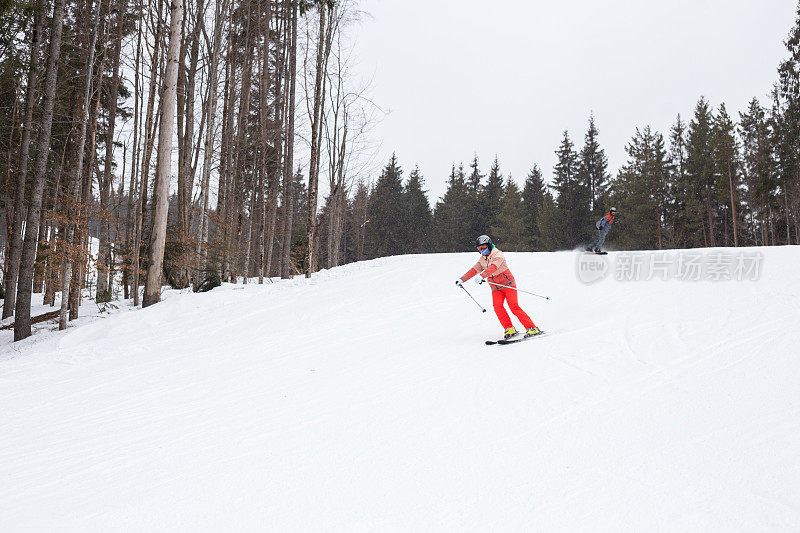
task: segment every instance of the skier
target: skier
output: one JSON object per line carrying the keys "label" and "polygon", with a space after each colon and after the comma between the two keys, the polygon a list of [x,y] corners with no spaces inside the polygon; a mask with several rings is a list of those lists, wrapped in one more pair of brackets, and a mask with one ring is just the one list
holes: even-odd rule
{"label": "skier", "polygon": [[607,214],[597,221],[596,227],[599,231],[599,234],[596,240],[586,247],[586,251],[598,253],[602,253],[601,249],[606,237],[610,230],[613,223],[614,223],[617,212],[616,208],[612,207]]}
{"label": "skier", "polygon": [[486,235],[482,235],[476,239],[476,246],[481,256],[478,261],[471,269],[455,282],[458,287],[462,287],[464,282],[477,275],[476,282],[482,284],[488,280],[491,284],[493,307],[498,318],[504,329],[504,339],[509,339],[520,334],[514,327],[510,318],[504,307],[504,302],[508,303],[509,308],[526,329],[525,338],[543,333],[519,306],[515,280],[506,263],[503,253],[494,246],[490,238]]}

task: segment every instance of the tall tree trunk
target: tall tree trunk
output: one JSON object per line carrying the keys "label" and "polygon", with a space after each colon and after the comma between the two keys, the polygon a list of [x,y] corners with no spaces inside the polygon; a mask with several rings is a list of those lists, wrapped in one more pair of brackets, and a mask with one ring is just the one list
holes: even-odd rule
{"label": "tall tree trunk", "polygon": [[321,1],[318,5],[319,13],[319,21],[316,66],[311,123],[311,147],[309,171],[308,202],[308,215],[306,227],[308,243],[306,253],[305,276],[309,278],[314,271],[314,264],[316,260],[315,247],[317,242],[316,233],[318,225],[317,218],[318,188],[321,145],[320,137],[323,101],[323,87],[326,77],[324,77],[326,33],[326,3]]}
{"label": "tall tree trunk", "polygon": [[110,235],[110,197],[113,184],[113,152],[115,125],[120,78],[120,60],[123,31],[123,18],[127,9],[127,0],[121,0],[117,6],[117,35],[114,42],[114,48],[112,62],[112,80],[110,90],[108,123],[105,138],[105,150],[104,171],[102,175],[102,180],[99,184],[101,216],[99,220],[99,247],[97,261],[97,277],[96,298],[98,302],[107,302],[111,300],[111,289],[109,275],[111,268]]}
{"label": "tall tree trunk", "polygon": [[[264,276],[270,274],[266,263],[265,242],[265,235],[267,223],[267,203],[266,196],[268,179],[271,174],[268,170],[269,155],[270,151],[268,129],[269,110],[268,95],[271,88],[270,79],[270,38],[271,16],[271,0],[266,0],[263,17],[260,24],[260,32],[264,39],[263,45],[259,47],[259,121],[260,167],[257,173],[258,178],[258,209],[259,217],[257,246],[258,252],[258,284],[263,284]],[[278,88],[276,99],[276,110],[279,106],[280,97]],[[281,156],[280,150],[276,150],[279,160]],[[276,114],[275,123],[279,123],[279,119]],[[276,82],[280,74],[276,72]]]}
{"label": "tall tree trunk", "polygon": [[133,254],[133,247],[131,239],[131,233],[134,223],[134,204],[133,197],[136,188],[137,164],[139,160],[139,135],[140,123],[139,119],[141,114],[140,103],[140,89],[139,82],[141,51],[142,23],[140,18],[137,25],[137,42],[134,77],[134,119],[131,170],[127,202],[125,232],[125,240],[127,251],[127,265],[123,267],[124,299],[129,299],[130,285],[132,271],[131,267]]}
{"label": "tall tree trunk", "polygon": [[231,231],[228,214],[230,207],[229,197],[235,172],[233,154],[235,150],[234,142],[235,122],[235,116],[234,109],[236,105],[237,70],[232,59],[233,47],[233,30],[231,26],[227,45],[225,91],[223,111],[224,122],[222,128],[222,134],[220,152],[220,164],[217,208],[216,212],[219,223],[216,240],[220,248],[221,255],[221,268],[220,275],[222,280],[227,280],[229,258],[227,252],[228,235]]}
{"label": "tall tree trunk", "polygon": [[[213,153],[217,106],[218,78],[218,69],[221,50],[221,45],[223,30],[223,24],[227,10],[228,0],[216,3],[214,25],[214,38],[212,47],[210,51],[211,59],[209,75],[209,85],[208,98],[206,104],[208,118],[205,135],[204,154],[200,203],[201,209],[198,225],[198,233],[196,255],[199,261],[204,261],[204,252],[207,239],[209,222],[208,217],[209,194],[211,167],[213,160]],[[196,276],[195,287],[199,286],[200,276]],[[199,264],[196,270],[200,272],[205,265]]]}
{"label": "tall tree trunk", "polygon": [[239,194],[244,185],[248,139],[248,129],[252,76],[253,50],[253,38],[255,33],[251,27],[250,12],[251,14],[251,0],[245,0],[242,8],[246,14],[244,61],[242,76],[241,95],[237,124],[234,171],[232,179],[229,183],[227,202],[228,231],[225,252],[228,273],[225,277],[232,282],[236,282],[236,268],[239,256],[238,252],[240,221],[243,210],[242,202]]}
{"label": "tall tree trunk", "polygon": [[734,244],[735,247],[738,247],[738,230],[737,215],[735,195],[734,193],[735,189],[733,184],[731,164],[729,160],[728,165],[729,183],[730,195],[730,199],[732,211],[732,216]]}
{"label": "tall tree trunk", "polygon": [[[179,76],[180,88],[178,95],[178,132],[179,144],[177,206],[177,234],[181,244],[181,256],[177,269],[176,281],[179,287],[183,288],[189,285],[189,279],[187,267],[189,263],[189,248],[191,228],[190,210],[194,175],[193,173],[192,158],[194,135],[195,80],[199,55],[199,40],[204,11],[202,0],[197,0],[196,5],[196,17],[192,32],[187,41],[186,46],[182,46]],[[188,53],[189,60],[188,69],[185,65],[184,57]]]}
{"label": "tall tree trunk", "polygon": [[160,301],[160,294],[166,234],[168,207],[169,181],[171,166],[171,158],[173,127],[177,103],[176,97],[180,32],[183,18],[183,0],[172,0],[171,5],[169,46],[167,53],[167,61],[164,79],[164,88],[162,99],[157,160],[157,171],[154,195],[155,204],[151,240],[150,259],[148,267],[143,303],[143,308]]}
{"label": "tall tree trunk", "polygon": [[[84,285],[90,247],[89,242],[89,209],[92,199],[92,189],[96,165],[96,138],[102,79],[103,68],[102,63],[98,70],[96,98],[92,111],[90,123],[91,136],[87,150],[89,157],[89,162],[81,184],[81,199],[79,206],[78,224],[80,231],[76,232],[75,247],[81,260],[78,262],[73,274],[73,283],[69,297],[69,320],[77,320],[82,299],[82,289]],[[105,20],[101,15],[100,20]]]}
{"label": "tall tree trunk", "polygon": [[30,52],[30,62],[28,74],[22,135],[20,144],[19,169],[17,175],[14,202],[14,216],[11,234],[9,252],[9,266],[6,272],[5,280],[5,295],[2,319],[8,318],[13,315],[16,301],[17,283],[19,272],[22,249],[22,237],[25,197],[33,112],[35,105],[35,97],[37,86],[41,37],[44,23],[44,0],[39,0],[36,7],[35,22],[32,30]]}
{"label": "tall tree trunk", "polygon": [[337,166],[337,174],[335,190],[334,209],[332,213],[333,223],[331,255],[333,266],[339,266],[340,262],[340,252],[342,240],[344,211],[345,205],[345,190],[344,181],[345,177],[344,172],[347,136],[347,122],[345,117],[340,149],[339,150]]}
{"label": "tall tree trunk", "polygon": [[31,323],[30,319],[33,267],[36,257],[40,216],[50,145],[57,78],[58,63],[60,52],[64,13],[64,0],[54,0],[54,4],[49,51],[45,76],[44,95],[42,106],[43,110],[39,135],[37,141],[37,152],[34,164],[34,172],[31,190],[31,203],[28,211],[18,279],[17,301],[15,307],[16,314],[14,332],[14,341],[23,340],[31,335]]}
{"label": "tall tree trunk", "polygon": [[791,230],[790,217],[789,200],[788,183],[786,183],[783,188],[784,190],[785,210],[786,228],[787,235],[786,242],[787,246],[791,244]]}
{"label": "tall tree trunk", "polygon": [[154,50],[151,63],[149,92],[144,133],[144,148],[140,170],[139,191],[135,208],[135,218],[133,248],[133,256],[131,268],[133,276],[133,300],[134,306],[139,306],[139,288],[141,265],[140,257],[144,220],[144,212],[148,187],[149,170],[154,144],[155,132],[159,124],[158,115],[153,112],[158,75],[158,68],[162,28],[162,19],[161,14],[162,4],[159,0],[158,8],[158,19],[154,41]]}
{"label": "tall tree trunk", "polygon": [[283,197],[284,223],[282,247],[281,268],[281,278],[288,279],[291,275],[291,253],[292,231],[294,208],[293,201],[294,175],[293,160],[295,116],[296,61],[297,49],[297,33],[298,29],[297,18],[297,0],[292,0],[290,5],[291,13],[291,43],[289,51],[289,61],[288,80],[289,84],[288,107],[285,138],[286,142],[286,155],[283,170]]}

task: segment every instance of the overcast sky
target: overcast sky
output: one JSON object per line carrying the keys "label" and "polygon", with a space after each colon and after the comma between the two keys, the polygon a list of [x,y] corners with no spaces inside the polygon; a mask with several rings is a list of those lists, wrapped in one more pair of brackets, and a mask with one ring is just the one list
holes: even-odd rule
{"label": "overcast sky", "polygon": [[373,79],[371,92],[376,103],[390,112],[372,133],[381,143],[376,164],[383,165],[394,151],[407,175],[416,163],[421,167],[432,204],[444,194],[451,164],[470,161],[477,152],[482,172],[486,174],[496,153],[503,173],[521,184],[533,164],[538,163],[549,181],[563,131],[567,129],[579,150],[590,112],[594,113],[612,174],[625,162],[625,146],[637,127],[649,125],[666,135],[677,114],[689,120],[699,97],[704,94],[715,108],[724,101],[735,120],[754,95],[766,105],[779,61],[788,55],[782,43],[793,24],[798,0],[567,0],[541,2],[521,0],[362,0],[359,6],[369,14],[354,31],[356,37],[357,73]]}

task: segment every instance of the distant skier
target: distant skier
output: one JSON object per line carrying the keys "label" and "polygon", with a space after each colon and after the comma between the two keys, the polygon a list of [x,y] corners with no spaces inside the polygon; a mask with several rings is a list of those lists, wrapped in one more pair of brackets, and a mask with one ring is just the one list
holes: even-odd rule
{"label": "distant skier", "polygon": [[471,269],[455,282],[460,288],[464,282],[479,274],[475,281],[480,285],[488,280],[492,291],[493,307],[498,318],[504,329],[504,338],[508,339],[519,334],[514,327],[510,318],[504,307],[504,302],[508,303],[509,308],[526,329],[525,338],[542,333],[530,318],[519,306],[515,280],[506,263],[503,253],[494,246],[490,238],[486,235],[482,235],[476,239],[476,246],[481,256],[478,261]]}
{"label": "distant skier", "polygon": [[598,253],[602,253],[601,248],[615,220],[617,212],[616,208],[612,207],[607,214],[597,221],[596,227],[599,231],[597,239],[588,246],[586,247],[586,251]]}

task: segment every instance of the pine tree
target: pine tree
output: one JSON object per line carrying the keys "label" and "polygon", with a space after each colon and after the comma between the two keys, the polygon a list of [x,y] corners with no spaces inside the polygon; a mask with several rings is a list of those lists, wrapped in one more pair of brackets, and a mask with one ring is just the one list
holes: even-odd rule
{"label": "pine tree", "polygon": [[614,234],[616,246],[627,249],[663,249],[663,213],[668,194],[667,182],[669,173],[669,163],[663,137],[660,133],[653,132],[649,126],[640,131],[637,127],[636,133],[626,148],[629,158],[612,184],[612,199],[621,214],[620,223],[625,223]]}
{"label": "pine tree", "polygon": [[696,106],[694,117],[689,126],[687,141],[686,175],[688,188],[685,207],[687,228],[690,233],[689,246],[716,246],[717,181],[713,156],[712,137],[712,125],[713,119],[711,107],[707,100],[701,97]]}
{"label": "pine tree", "polygon": [[555,251],[561,249],[567,238],[565,228],[562,223],[560,214],[555,200],[549,191],[546,191],[539,207],[539,215],[537,221],[537,230],[539,237],[539,249],[546,251]]}
{"label": "pine tree", "polygon": [[472,244],[477,236],[471,234],[470,220],[471,206],[469,199],[469,194],[462,167],[457,170],[453,165],[448,182],[448,187],[443,197],[436,205],[434,213],[434,247],[437,252],[450,252],[467,251],[472,249]]}
{"label": "pine tree", "polygon": [[689,188],[686,172],[686,126],[679,113],[670,131],[670,148],[669,152],[670,170],[669,199],[665,209],[665,228],[669,238],[669,247],[676,247],[687,246],[686,207]]}
{"label": "pine tree", "polygon": [[411,173],[404,189],[405,217],[404,225],[406,240],[406,253],[423,253],[429,250],[429,241],[432,224],[432,214],[426,192],[423,190],[424,180],[417,165]]}
{"label": "pine tree", "polygon": [[523,218],[524,222],[525,241],[527,248],[535,250],[541,246],[541,237],[539,232],[538,221],[542,204],[546,193],[546,187],[543,180],[542,173],[538,165],[534,165],[526,179],[522,193],[522,197],[524,212]]}
{"label": "pine tree", "polygon": [[599,146],[598,137],[598,132],[593,115],[590,115],[588,128],[585,137],[584,145],[579,156],[579,180],[589,190],[590,210],[594,219],[602,215],[606,210],[605,200],[606,188],[609,177],[607,171],[608,162],[604,150]]}
{"label": "pine tree", "polygon": [[406,228],[402,227],[405,219],[403,196],[402,170],[399,166],[394,153],[377,181],[370,197],[368,215],[370,222],[366,228],[366,237],[370,258],[402,254],[406,252]]}
{"label": "pine tree", "polygon": [[798,211],[798,196],[800,192],[800,2],[797,4],[795,23],[784,43],[790,56],[779,65],[779,79],[780,93],[783,103],[782,114],[780,124],[780,181],[783,191],[784,206],[787,229],[787,243],[791,243],[791,233],[790,214],[794,224],[795,238],[795,243],[800,245],[800,223]]}
{"label": "pine tree", "polygon": [[571,248],[586,240],[591,227],[590,201],[588,188],[580,181],[578,173],[580,161],[566,130],[560,146],[556,153],[558,160],[554,168],[554,174],[553,187],[558,194],[556,199],[557,211],[564,228],[563,236],[565,240],[560,246]]}
{"label": "pine tree", "polygon": [[499,248],[508,251],[523,251],[527,248],[526,243],[525,218],[525,207],[522,200],[522,195],[516,183],[509,177],[504,188],[504,194],[501,200],[501,207],[496,220],[496,225],[491,227],[491,236]]}
{"label": "pine tree", "polygon": [[470,168],[470,173],[466,180],[466,185],[468,192],[470,208],[468,216],[469,220],[469,234],[477,236],[487,232],[486,217],[488,212],[485,198],[482,193],[482,182],[484,175],[480,173],[477,155],[474,155],[473,159],[469,166]]}
{"label": "pine tree", "polygon": [[359,181],[352,199],[349,203],[348,214],[346,222],[346,262],[360,261],[364,259],[364,246],[366,226],[369,224],[367,216],[368,212],[369,193],[369,189],[364,181]]}
{"label": "pine tree", "polygon": [[770,139],[770,131],[766,117],[766,113],[757,98],[753,98],[749,104],[747,113],[740,113],[739,134],[742,141],[742,160],[744,181],[747,186],[744,192],[748,200],[746,213],[749,229],[749,244],[766,245],[768,241],[768,225],[769,207],[773,202],[772,197],[776,187],[774,172]]}
{"label": "pine tree", "polygon": [[[739,203],[739,183],[740,179],[739,164],[739,149],[735,134],[735,127],[723,103],[719,108],[713,124],[713,144],[715,168],[717,179],[717,202],[725,208],[721,213],[724,217],[724,237],[726,246],[738,246],[739,214],[741,210]],[[728,238],[732,233],[733,239]]]}
{"label": "pine tree", "polygon": [[482,211],[481,216],[481,224],[479,229],[480,233],[486,233],[492,226],[496,225],[497,217],[501,208],[501,203],[504,192],[504,181],[500,170],[498,157],[496,156],[489,173],[486,185],[483,189],[481,207]]}

